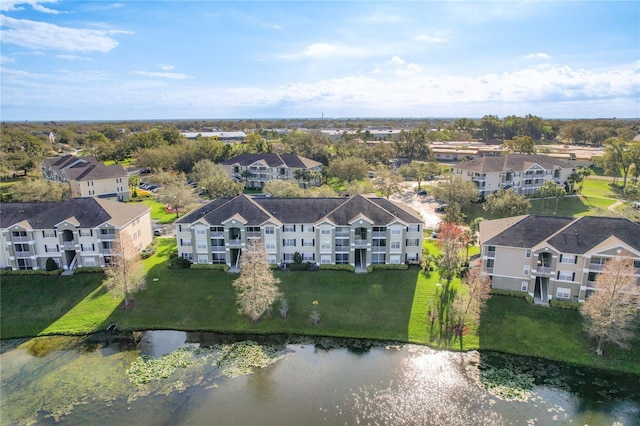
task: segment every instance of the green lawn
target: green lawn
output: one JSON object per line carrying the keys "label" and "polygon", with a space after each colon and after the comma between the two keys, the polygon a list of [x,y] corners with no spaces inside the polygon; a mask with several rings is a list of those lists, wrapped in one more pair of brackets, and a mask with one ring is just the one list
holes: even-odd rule
{"label": "green lawn", "polygon": [[173,223],[176,219],[175,213],[169,213],[167,212],[164,204],[159,202],[153,197],[142,198],[132,199],[128,202],[133,203],[139,203],[141,202],[151,207],[151,218],[161,224],[166,224]]}
{"label": "green lawn", "polygon": [[616,199],[621,197],[621,187],[613,184],[613,177],[595,176],[590,176],[585,179],[583,183],[583,187],[581,191],[582,195],[598,197],[612,198]]}
{"label": "green lawn", "polygon": [[[436,272],[428,277],[415,268],[404,271],[378,271],[363,275],[340,271],[298,272],[275,272],[290,307],[286,320],[278,315],[278,305],[256,325],[238,313],[232,281],[238,276],[217,271],[168,269],[166,261],[175,248],[175,240],[160,237],[156,256],[144,261],[148,271],[147,286],[136,295],[134,306],[126,310],[121,307],[121,299],[115,299],[100,286],[104,277],[101,273],[62,276],[2,275],[0,325],[1,338],[10,338],[62,334],[82,334],[104,329],[111,323],[117,323],[120,329],[172,329],[251,333],[282,333],[405,341],[429,345],[437,348],[493,350],[552,359],[567,362],[640,373],[636,355],[640,349],[640,338],[633,341],[631,351],[621,351],[608,347],[608,356],[601,360],[593,354],[592,346],[582,332],[582,322],[578,312],[535,307],[518,298],[493,296],[483,316],[479,330],[470,324],[461,342],[435,320],[432,327],[428,317],[429,307],[437,303],[443,290]],[[311,326],[310,319],[313,301],[317,300],[322,323],[318,326]],[[451,291],[458,291],[460,287],[457,280],[451,284]]]}
{"label": "green lawn", "polygon": [[568,217],[584,216],[596,214],[598,208],[606,209],[611,205],[615,203],[615,199],[595,197],[591,196],[580,195],[578,196],[568,196],[558,200],[558,207],[554,214],[555,203],[556,199],[549,199],[545,200],[545,207],[543,211],[542,206],[542,199],[531,200],[532,204],[531,214],[554,215]]}

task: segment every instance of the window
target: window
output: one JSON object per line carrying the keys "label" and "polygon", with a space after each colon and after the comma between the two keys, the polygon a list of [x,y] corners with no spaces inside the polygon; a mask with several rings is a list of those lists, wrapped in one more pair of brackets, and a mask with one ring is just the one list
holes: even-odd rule
{"label": "window", "polygon": [[420,240],[418,239],[406,239],[406,246],[409,247],[418,247],[419,245]]}
{"label": "window", "polygon": [[[48,238],[56,237],[57,235],[57,234],[55,230],[44,230],[43,233],[43,237]],[[81,237],[82,235],[82,229],[81,231]]]}
{"label": "window", "polygon": [[398,255],[392,255],[394,256],[390,256],[390,264],[400,264],[401,262],[400,256]]}
{"label": "window", "polygon": [[192,245],[191,239],[180,239],[180,245],[184,247],[191,247]]}
{"label": "window", "polygon": [[407,232],[419,232],[420,230],[420,225],[409,225],[407,228]]}
{"label": "window", "polygon": [[195,229],[195,234],[201,236],[202,236],[206,235],[206,229],[201,227],[199,227]]}
{"label": "window", "polygon": [[558,271],[557,274],[557,279],[561,281],[574,281],[575,273],[568,271]]}
{"label": "window", "polygon": [[336,264],[347,264],[349,260],[349,254],[347,253],[338,253],[340,254],[336,254]]}
{"label": "window", "polygon": [[283,225],[283,232],[295,232],[295,225]]}
{"label": "window", "polygon": [[82,237],[88,237],[93,235],[93,233],[91,229],[80,229],[79,232],[79,236]]}
{"label": "window", "polygon": [[87,258],[85,258],[83,262],[85,267],[92,267],[96,266],[95,258],[91,257]]}
{"label": "window", "polygon": [[13,237],[26,237],[27,235],[26,231],[13,231],[12,234]]}
{"label": "window", "polygon": [[212,253],[212,263],[217,264],[225,263],[225,253],[223,252],[221,253]]}
{"label": "window", "polygon": [[45,252],[50,253],[54,253],[59,251],[57,245],[45,245]]}
{"label": "window", "polygon": [[274,235],[275,233],[275,228],[272,226],[268,226],[264,228],[264,231],[265,235]]}
{"label": "window", "polygon": [[331,256],[329,255],[325,255],[321,256],[321,264],[331,264]]}
{"label": "window", "polygon": [[197,240],[197,249],[200,250],[207,250],[207,242],[204,240]]}
{"label": "window", "polygon": [[101,243],[102,245],[102,249],[105,250],[111,250],[112,248],[112,242],[110,241],[105,241]]}
{"label": "window", "polygon": [[330,235],[331,233],[331,229],[329,228],[321,228],[321,235]]}
{"label": "window", "polygon": [[266,258],[267,263],[271,264],[275,264],[277,263],[276,256],[274,255],[267,255]]}
{"label": "window", "polygon": [[525,258],[531,258],[531,249],[526,249],[525,256]]}
{"label": "window", "polygon": [[400,241],[392,241],[390,244],[391,249],[400,249]]}
{"label": "window", "polygon": [[107,228],[109,229],[101,229],[100,232],[101,236],[114,236],[115,234],[115,229],[111,228]]}
{"label": "window", "polygon": [[[90,252],[95,250],[95,248],[94,244],[81,244],[81,251],[86,252]],[[49,247],[48,245],[47,247]]]}
{"label": "window", "polygon": [[570,289],[566,288],[558,287],[557,290],[556,294],[556,298],[567,299],[569,299],[571,295],[571,293]]}
{"label": "window", "polygon": [[[192,261],[193,257],[193,254],[191,253],[182,253],[182,258],[189,261]],[[107,258],[105,256],[105,264]]]}
{"label": "window", "polygon": [[521,291],[522,291],[526,292],[528,289],[528,281],[522,281],[521,284]]}
{"label": "window", "polygon": [[30,259],[17,259],[18,269],[23,270],[31,270],[33,269],[32,264]]}
{"label": "window", "polygon": [[16,253],[17,252],[29,252],[29,245],[27,244],[16,244],[14,245]]}
{"label": "window", "polygon": [[392,228],[391,231],[391,235],[401,235],[401,229],[399,228]]}
{"label": "window", "polygon": [[523,270],[523,275],[529,275],[530,271],[530,269],[529,265],[524,265]]}
{"label": "window", "polygon": [[296,240],[294,239],[283,239],[283,247],[295,247],[296,245]]}
{"label": "window", "polygon": [[293,261],[293,259],[294,253],[284,253],[283,256],[283,260],[285,261],[289,261],[289,262]]}
{"label": "window", "polygon": [[577,263],[577,256],[571,255],[565,255],[561,254],[560,257],[560,263],[567,264],[573,264]]}
{"label": "window", "polygon": [[208,263],[208,256],[206,255],[198,255],[198,263],[200,264],[204,264]]}
{"label": "window", "polygon": [[372,241],[372,246],[375,247],[386,247],[386,239],[374,238]]}
{"label": "window", "polygon": [[321,241],[321,249],[324,250],[330,250],[331,248],[331,242],[329,241]]}
{"label": "window", "polygon": [[315,240],[313,239],[303,239],[302,242],[302,246],[305,247],[313,247],[315,242]]}
{"label": "window", "polygon": [[308,262],[316,260],[315,259],[315,253],[303,253],[303,260]]}
{"label": "window", "polygon": [[386,255],[383,253],[373,253],[372,256],[372,263],[375,264],[384,264],[386,260]]}

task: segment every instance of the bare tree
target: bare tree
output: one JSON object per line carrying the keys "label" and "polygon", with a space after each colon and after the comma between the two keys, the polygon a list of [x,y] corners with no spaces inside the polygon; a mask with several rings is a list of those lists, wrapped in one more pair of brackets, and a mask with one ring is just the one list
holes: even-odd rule
{"label": "bare tree", "polygon": [[442,251],[442,255],[439,261],[438,266],[439,277],[446,281],[446,285],[445,290],[447,290],[452,280],[460,270],[462,261],[461,250],[463,246],[463,230],[454,223],[444,221],[440,227],[440,231],[438,237],[438,245]]}
{"label": "bare tree", "polygon": [[389,168],[385,166],[380,166],[376,169],[375,176],[371,181],[378,192],[388,199],[390,195],[400,192],[401,188],[401,182],[402,180],[400,175]]}
{"label": "bare tree", "polygon": [[622,256],[607,261],[600,274],[595,278],[595,292],[588,297],[581,309],[584,320],[585,331],[597,341],[596,353],[601,356],[603,352],[603,347],[606,342],[610,342],[627,349],[626,341],[633,337],[633,324],[637,317],[640,306],[640,298],[637,293],[638,289],[633,259],[625,252]]}
{"label": "bare tree", "polygon": [[10,192],[12,201],[19,202],[50,202],[66,200],[70,198],[70,187],[68,183],[57,182],[53,181],[46,181],[40,177],[35,179],[18,181],[11,187]]}
{"label": "bare tree", "polygon": [[280,283],[279,279],[275,278],[266,259],[266,253],[263,242],[253,239],[248,243],[243,255],[243,260],[239,277],[232,283],[237,293],[237,302],[240,306],[239,313],[248,315],[253,323],[257,322],[266,310],[267,311],[275,301],[282,297],[276,285]]}
{"label": "bare tree", "polygon": [[160,189],[158,195],[159,200],[175,210],[176,217],[179,217],[179,210],[197,201],[197,198],[190,187],[186,185],[186,179],[184,174],[163,173],[157,176],[156,180],[163,185]]}
{"label": "bare tree", "polygon": [[454,308],[454,324],[456,332],[461,335],[465,322],[470,321],[475,324],[479,324],[481,311],[491,296],[490,291],[490,279],[486,276],[482,276],[480,269],[477,268],[470,271],[463,281],[463,289],[457,293],[453,308]]}
{"label": "bare tree", "polygon": [[105,273],[108,278],[105,283],[105,287],[116,297],[124,296],[125,303],[125,307],[129,307],[135,293],[144,286],[146,278],[146,274],[136,248],[130,235],[119,230],[116,234],[111,247],[111,261],[105,268]]}

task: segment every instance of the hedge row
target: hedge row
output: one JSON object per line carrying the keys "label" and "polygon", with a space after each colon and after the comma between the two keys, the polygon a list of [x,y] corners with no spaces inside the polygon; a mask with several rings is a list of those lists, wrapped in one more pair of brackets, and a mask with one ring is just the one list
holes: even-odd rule
{"label": "hedge row", "polygon": [[580,302],[568,301],[552,299],[549,304],[550,304],[550,306],[562,309],[573,310],[578,310],[582,305]]}
{"label": "hedge row", "polygon": [[78,267],[75,271],[75,273],[96,273],[100,272],[100,273],[104,272],[104,269],[100,267]]}
{"label": "hedge row", "polygon": [[528,302],[526,303],[532,304],[533,302],[533,297],[527,293],[526,292],[510,290],[495,289],[491,289],[491,294],[496,295],[500,295],[512,297],[518,297],[523,298]]}
{"label": "hedge row", "polygon": [[192,264],[189,269],[202,270],[221,270],[228,273],[229,267],[227,264]]}
{"label": "hedge row", "polygon": [[376,270],[406,270],[408,269],[408,265],[404,264],[373,264],[367,267],[368,274]]}
{"label": "hedge row", "polygon": [[355,270],[354,266],[347,264],[336,264],[338,265],[330,264],[320,264],[319,269],[322,270],[340,270],[354,272]]}
{"label": "hedge row", "polygon": [[38,270],[10,270],[0,269],[0,275],[48,275],[52,276],[55,275],[59,275],[64,271],[61,269],[57,269],[52,271],[48,271],[44,269]]}

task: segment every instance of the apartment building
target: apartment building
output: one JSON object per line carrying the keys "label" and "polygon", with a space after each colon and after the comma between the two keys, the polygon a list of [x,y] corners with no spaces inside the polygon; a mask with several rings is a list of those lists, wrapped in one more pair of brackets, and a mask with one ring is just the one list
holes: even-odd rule
{"label": "apartment building", "polygon": [[128,233],[138,253],[152,242],[152,228],[149,207],[143,204],[127,204],[99,198],[78,198],[60,202],[36,203],[3,203],[0,209],[0,267],[15,270],[32,270],[45,269],[47,259],[52,258],[61,269],[72,271],[77,267],[103,267],[110,263],[113,255],[113,242],[118,232]]}
{"label": "apartment building", "polygon": [[243,194],[231,199],[218,199],[194,210],[176,221],[176,233],[179,256],[199,264],[226,264],[233,268],[238,268],[248,241],[254,237],[264,242],[268,263],[292,262],[296,252],[300,253],[305,261],[321,264],[349,264],[360,270],[365,270],[370,264],[395,264],[420,262],[422,248],[423,221],[417,213],[409,208],[382,198],[369,198],[359,195],[346,198],[253,198]]}
{"label": "apartment building", "polygon": [[[242,154],[225,161],[221,163],[228,175],[238,181],[245,182],[245,186],[249,188],[260,188],[264,187],[265,183],[272,180],[289,180],[311,186],[319,184],[318,179],[304,179],[300,182],[296,178],[294,173],[297,169],[308,172],[313,171],[320,172],[322,169],[322,163],[303,157],[291,154],[259,153],[261,154]],[[243,171],[250,171],[250,177],[245,177]]]}
{"label": "apartment building", "polygon": [[493,288],[526,292],[534,298],[535,303],[546,304],[553,299],[583,302],[594,289],[594,282],[607,260],[628,252],[634,259],[640,292],[640,225],[624,218],[590,217],[573,218],[525,215],[507,218],[480,222],[480,234],[483,273],[491,278]]}
{"label": "apartment building", "polygon": [[484,156],[468,161],[464,161],[451,167],[451,173],[461,177],[465,180],[474,182],[477,186],[479,198],[484,199],[487,195],[500,189],[511,189],[522,195],[533,195],[538,191],[545,181],[552,180],[559,184],[564,184],[575,170],[575,166],[566,161],[545,155],[512,154],[501,156]]}
{"label": "apartment building", "polygon": [[87,197],[115,198],[120,201],[129,200],[128,174],[121,165],[113,165],[107,166],[100,162],[94,157],[89,156],[81,157],[67,155],[60,157],[47,158],[42,161],[42,170],[45,180],[50,180],[58,182],[65,182],[69,184],[72,198]]}

